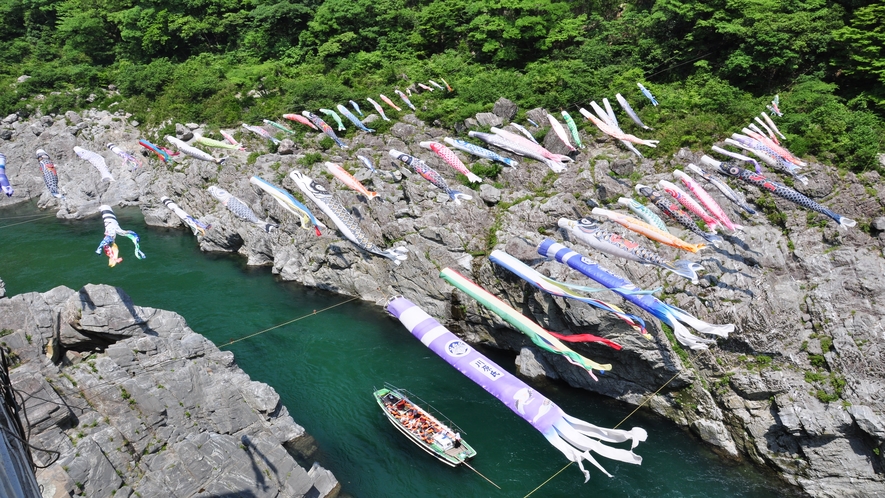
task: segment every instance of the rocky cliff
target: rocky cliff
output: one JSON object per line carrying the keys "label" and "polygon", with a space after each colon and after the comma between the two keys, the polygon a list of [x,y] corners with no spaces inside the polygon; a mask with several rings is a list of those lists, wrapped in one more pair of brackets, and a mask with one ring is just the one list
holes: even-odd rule
{"label": "rocky cliff", "polygon": [[309,497],[336,496],[340,487],[332,474],[315,463],[308,471],[295,460],[309,461],[316,444],[292,419],[276,392],[268,385],[250,380],[235,364],[232,352],[222,352],[204,336],[194,333],[177,313],[137,306],[119,288],[89,284],[77,292],[66,287],[0,299],[0,340],[14,358],[10,378],[19,396],[21,411],[35,463],[44,497],[85,496],[228,496],[232,493],[260,497]]}
{"label": "rocky cliff", "polygon": [[[142,130],[125,113],[92,112],[4,120],[0,144],[17,197],[0,200],[0,204],[39,196],[39,206],[67,219],[95,216],[99,204],[139,204],[149,224],[177,227],[181,222],[158,201],[167,195],[192,214],[214,225],[200,241],[203,250],[238,252],[254,265],[268,265],[283,278],[381,304],[390,296],[402,294],[469,340],[518,352],[517,363],[525,375],[544,375],[645,407],[680,423],[731,458],[747,458],[775,470],[800,491],[815,496],[882,495],[885,484],[885,373],[882,366],[885,321],[877,306],[885,290],[881,232],[884,228],[882,180],[875,171],[857,175],[809,161],[809,184],[795,187],[822,204],[859,222],[856,228],[841,230],[828,218],[738,183],[761,214],[739,220],[746,228],[721,245],[687,257],[704,266],[699,286],[662,271],[597,255],[601,263],[645,288],[663,287],[660,298],[712,323],[734,323],[738,330],[706,351],[684,350],[652,319],[643,313],[656,340],[646,341],[614,317],[582,304],[549,297],[488,261],[486,254],[501,248],[553,278],[581,283],[585,279],[566,267],[540,258],[534,247],[547,236],[587,253],[556,227],[558,217],[588,217],[592,205],[608,205],[631,193],[635,183],[654,184],[690,162],[698,163],[702,151],[683,150],[668,159],[638,160],[604,136],[585,133],[583,148],[565,173],[555,174],[542,164],[522,157],[517,168],[498,168],[484,160],[467,162],[479,165],[488,176],[480,186],[461,184],[451,168],[417,143],[454,134],[405,114],[383,134],[350,133],[343,139],[351,146],[344,151],[313,132],[288,137],[273,151],[255,136],[237,134],[250,152],[236,153],[222,165],[184,158],[168,166],[152,159],[136,171],[127,171],[108,153],[117,182],[103,183],[92,167],[72,154],[73,145],[101,152],[109,140],[136,152],[138,138],[154,132]],[[287,172],[295,168],[321,181],[358,218],[368,237],[379,246],[406,246],[410,258],[400,265],[360,250],[329,227],[321,237],[300,228],[296,219],[248,182],[256,174],[299,195]],[[526,338],[436,276],[443,267],[453,267],[549,329],[562,332],[590,332],[610,338],[625,347],[617,352],[590,345],[574,345],[576,351],[615,367],[598,383],[559,357],[538,351]],[[474,197],[458,205],[418,175],[388,160],[389,148],[420,156],[454,187]],[[205,191],[210,184],[222,186],[281,228],[271,235],[236,218]],[[46,193],[32,153],[41,146],[55,158],[66,200],[54,199]],[[324,172],[323,160],[342,163],[381,198],[371,201],[341,186]],[[458,129],[504,125],[516,115],[515,104],[501,99],[490,113],[479,114]],[[212,134],[196,124],[176,124],[177,136],[188,141],[194,133]],[[534,130],[552,152],[566,152],[554,134]],[[359,153],[393,175],[372,174],[355,160]],[[657,250],[667,258],[686,257],[665,245]],[[543,109],[528,111],[534,122],[545,122]],[[689,232],[671,229],[685,239],[695,241]],[[724,207],[728,202],[712,192]]]}

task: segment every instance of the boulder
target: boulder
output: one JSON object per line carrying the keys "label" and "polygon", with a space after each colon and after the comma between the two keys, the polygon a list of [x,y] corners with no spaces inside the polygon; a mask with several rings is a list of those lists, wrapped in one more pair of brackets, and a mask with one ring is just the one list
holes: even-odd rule
{"label": "boulder", "polygon": [[499,116],[493,113],[478,113],[475,117],[476,121],[479,126],[486,127],[498,127],[503,125],[503,119]]}
{"label": "boulder", "polygon": [[192,129],[187,126],[180,123],[176,123],[175,127],[175,131],[176,137],[186,142],[191,140],[194,136]]}
{"label": "boulder", "polygon": [[493,113],[505,121],[511,121],[515,118],[518,111],[518,107],[514,102],[502,97],[495,102],[493,109]]}

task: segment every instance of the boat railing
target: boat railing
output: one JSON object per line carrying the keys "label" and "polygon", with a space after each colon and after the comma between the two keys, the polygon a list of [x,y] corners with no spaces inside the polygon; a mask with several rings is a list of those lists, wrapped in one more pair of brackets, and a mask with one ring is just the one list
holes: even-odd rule
{"label": "boat railing", "polygon": [[389,383],[385,382],[384,387],[392,391],[397,391],[416,404],[433,417],[437,419],[438,422],[457,432],[462,435],[466,435],[467,433],[454,423],[451,419],[446,416],[439,410],[432,406],[430,403],[411,392],[405,389],[397,387]]}

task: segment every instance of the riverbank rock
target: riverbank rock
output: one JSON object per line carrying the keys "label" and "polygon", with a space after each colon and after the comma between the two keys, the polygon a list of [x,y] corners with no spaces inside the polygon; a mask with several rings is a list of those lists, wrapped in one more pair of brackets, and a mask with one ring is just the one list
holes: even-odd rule
{"label": "riverbank rock", "polygon": [[[297,461],[310,461],[314,440],[292,419],[276,392],[264,383],[252,381],[235,365],[233,353],[221,351],[204,337],[189,329],[180,314],[135,305],[120,288],[89,284],[78,292],[61,286],[42,294],[32,293],[0,299],[0,327],[3,343],[14,362],[10,375],[13,387],[24,401],[25,429],[33,446],[53,451],[32,450],[36,465],[46,467],[37,471],[38,484],[67,496],[215,496],[230,495],[264,497],[335,497],[340,485],[331,473],[316,464],[305,470]],[[61,359],[54,363],[49,356]]]}
{"label": "riverbank rock", "polygon": [[[131,171],[110,155],[105,156],[117,181],[103,186],[97,173],[72,154],[73,145],[109,154],[103,145],[110,141],[137,153],[139,136],[160,140],[156,130],[135,130],[126,112],[82,111],[78,125],[63,119],[17,118],[1,125],[0,146],[17,196],[0,199],[0,207],[32,198],[62,219],[94,216],[98,204],[139,205],[150,225],[180,227],[182,223],[158,201],[168,195],[193,216],[214,225],[200,240],[202,250],[239,252],[249,264],[269,266],[280,278],[383,305],[391,295],[404,295],[468,341],[485,343],[520,355],[520,367],[651,410],[678,423],[731,458],[747,458],[774,471],[801,492],[817,496],[873,496],[885,489],[885,450],[879,428],[885,416],[884,318],[878,306],[885,293],[882,225],[885,184],[877,173],[849,174],[811,160],[804,170],[810,182],[796,187],[822,205],[858,221],[858,226],[843,230],[825,216],[731,179],[761,214],[746,217],[716,191],[709,191],[744,231],[724,235],[725,243],[693,255],[650,242],[609,222],[604,228],[657,250],[664,260],[689,259],[703,266],[698,286],[656,267],[641,266],[592,252],[558,228],[557,219],[591,217],[591,205],[622,211],[616,198],[631,195],[636,182],[653,185],[663,178],[672,181],[672,170],[699,161],[704,151],[680,150],[670,158],[639,159],[590,126],[581,131],[586,148],[578,150],[564,172],[557,174],[540,162],[497,151],[520,162],[515,169],[456,151],[461,160],[485,177],[481,185],[471,184],[418,142],[466,135],[466,129],[506,121],[503,102],[496,113],[481,113],[449,130],[426,125],[411,113],[383,133],[371,134],[350,130],[341,137],[351,147],[342,150],[315,132],[290,137],[298,154],[283,154],[252,133],[235,132],[249,152],[232,151],[226,163],[217,166],[179,155],[169,166],[145,155],[143,167]],[[614,316],[589,305],[546,295],[488,260],[491,250],[504,249],[545,275],[580,286],[596,285],[571,269],[538,256],[535,246],[548,237],[598,259],[600,264],[645,289],[661,289],[655,296],[711,324],[735,324],[735,331],[716,340],[709,350],[688,350],[647,313],[613,295],[597,296],[643,317],[654,340],[646,340]],[[614,366],[598,383],[558,355],[539,350],[529,339],[436,275],[451,266],[549,330],[567,334],[589,333],[609,338],[624,347],[619,351],[581,342],[570,346],[584,356]],[[157,318],[99,305],[78,321],[68,319],[82,302],[68,293],[19,303],[23,310],[64,309],[64,341],[71,361],[110,340],[131,341]],[[301,171],[329,190],[356,221],[368,241],[380,247],[404,247],[409,255],[401,264],[365,252],[346,239],[288,177],[291,170]],[[326,226],[320,237],[248,181],[253,174],[274,182],[301,199]],[[273,235],[235,217],[205,191],[209,185],[219,185],[249,204],[260,218],[281,226]],[[391,148],[422,158],[454,189],[473,197],[454,203],[444,191],[387,155]],[[48,196],[33,155],[37,147],[49,151],[58,166],[64,201]],[[343,164],[380,197],[371,201],[337,183],[322,167],[325,160]],[[47,339],[63,328],[51,314],[31,314],[36,333]],[[547,129],[545,109],[531,109],[524,114],[542,127]],[[556,152],[568,152],[553,132],[542,141]],[[369,173],[355,155],[370,157],[379,173]],[[670,230],[691,243],[700,239],[680,228]],[[113,332],[101,337],[91,331],[97,325]],[[146,355],[152,346],[144,343],[131,348]]]}

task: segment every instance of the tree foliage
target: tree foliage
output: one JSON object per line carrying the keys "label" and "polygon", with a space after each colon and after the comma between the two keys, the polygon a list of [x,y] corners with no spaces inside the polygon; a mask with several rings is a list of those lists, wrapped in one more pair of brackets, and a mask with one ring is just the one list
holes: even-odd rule
{"label": "tree foliage", "polygon": [[[778,92],[786,112],[782,128],[790,133],[790,148],[858,170],[874,166],[882,144],[885,96],[885,5],[868,0],[709,0],[589,0],[581,3],[558,0],[191,0],[176,2],[165,0],[0,0],[0,13],[6,21],[0,40],[0,84],[13,85],[0,96],[0,113],[26,112],[38,105],[46,113],[89,104],[91,94],[102,95],[109,83],[118,86],[123,104],[145,123],[162,123],[170,118],[231,125],[304,109],[316,109],[442,77],[457,89],[453,94],[421,94],[419,118],[451,126],[485,109],[503,95],[525,108],[569,109],[573,116],[590,102],[622,92],[646,120],[654,122],[661,146],[651,154],[666,155],[683,146],[705,146],[726,136],[757,113]],[[652,108],[634,86],[639,80],[653,89],[662,105]],[[32,78],[16,82],[24,73]]]}

